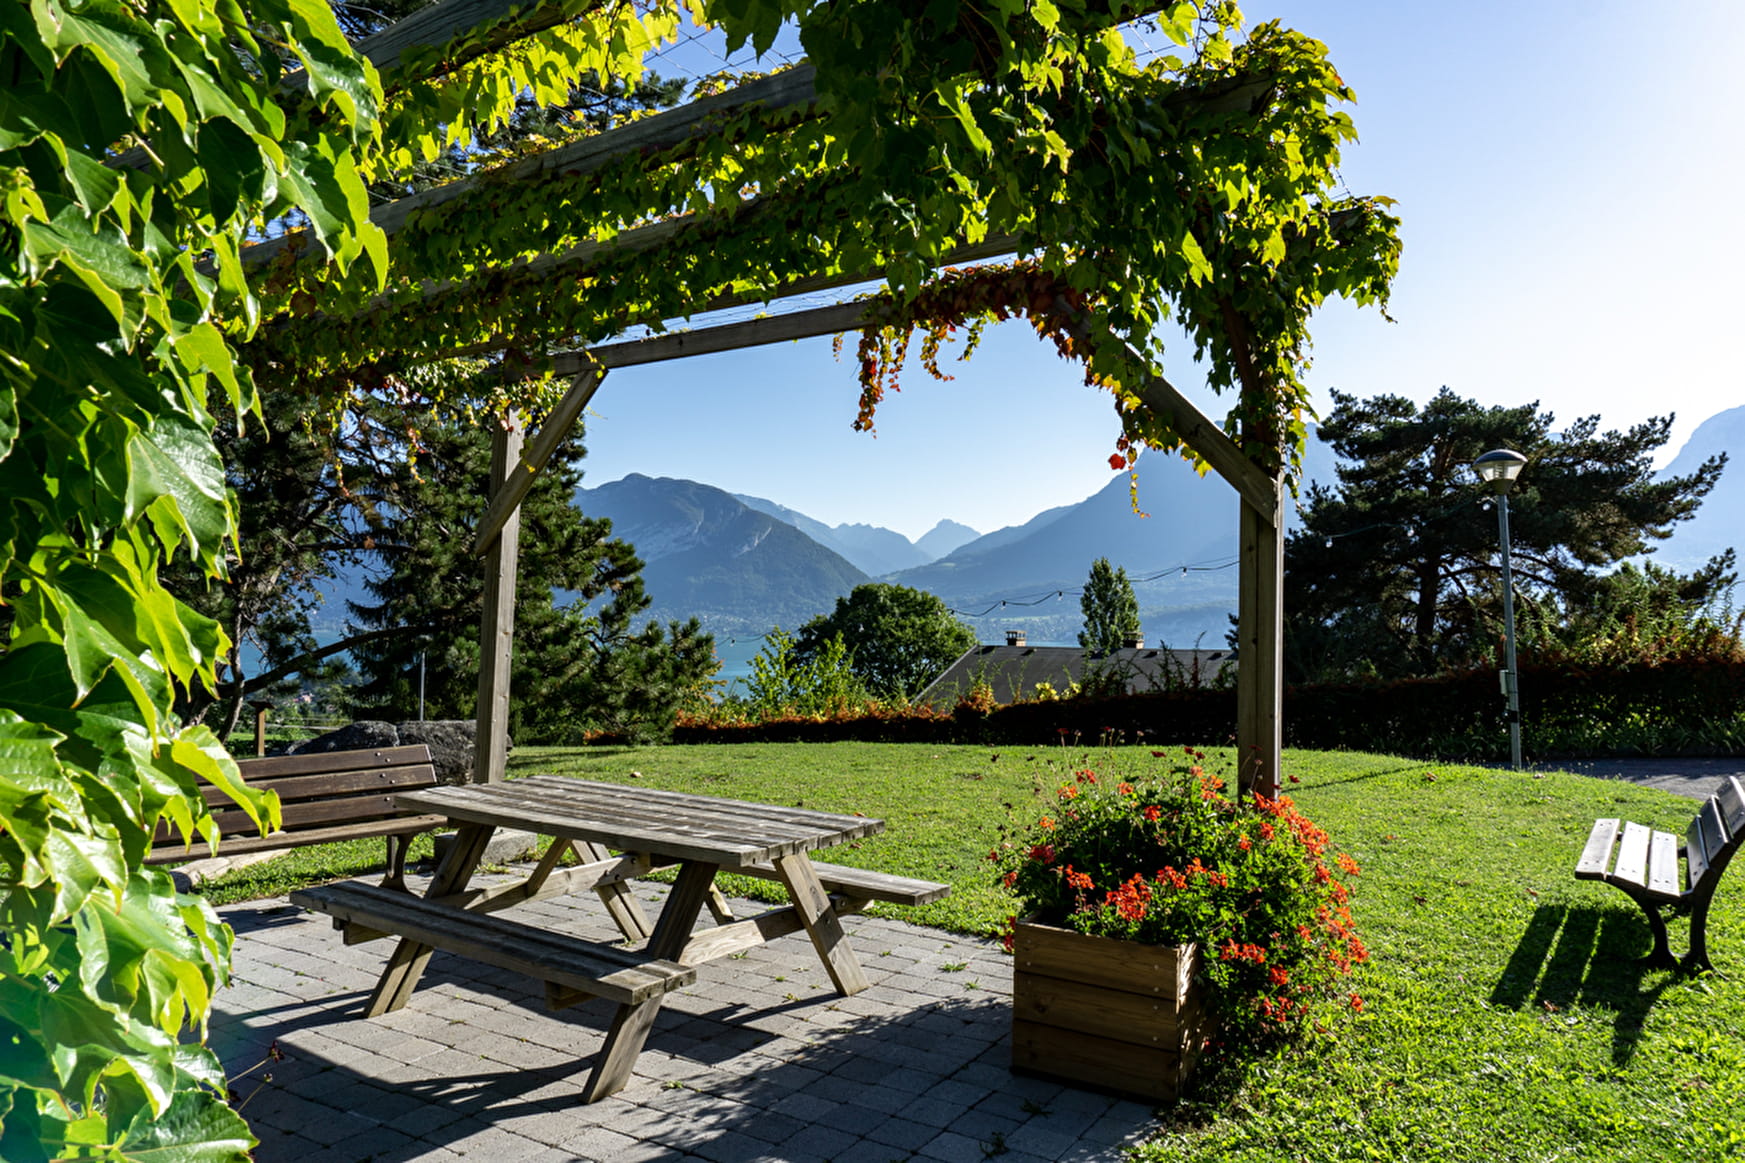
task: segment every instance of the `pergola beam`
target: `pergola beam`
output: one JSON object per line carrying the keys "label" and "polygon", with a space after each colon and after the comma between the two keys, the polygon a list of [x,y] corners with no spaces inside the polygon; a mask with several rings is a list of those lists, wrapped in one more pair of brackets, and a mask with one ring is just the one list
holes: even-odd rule
{"label": "pergola beam", "polygon": [[[785,71],[510,164],[401,198],[371,210],[371,221],[391,237],[403,230],[413,213],[506,186],[557,176],[584,176],[627,154],[664,150],[715,135],[721,116],[761,104],[768,113],[809,106],[815,95],[813,66],[803,65]],[[300,231],[262,242],[241,251],[245,266],[258,267],[304,236]],[[504,0],[460,0],[466,2],[502,4]]]}
{"label": "pergola beam", "polygon": [[[586,242],[559,254],[542,256],[476,277],[480,279],[499,278],[507,272],[573,280],[587,277],[589,270],[608,254],[645,254],[668,244],[686,230],[706,227],[712,223],[695,214],[651,224],[622,234],[610,240]],[[699,312],[715,311],[840,288],[878,280],[886,274],[885,265],[804,277],[771,289],[750,287],[718,296],[704,303]],[[1018,239],[1009,234],[990,234],[980,241],[959,246],[939,256],[934,265],[945,267],[982,261],[1015,253],[1019,247]],[[468,357],[500,351],[524,341],[515,336],[498,336],[491,339],[423,357],[433,359]],[[466,284],[448,282],[427,286],[420,302],[424,303]],[[736,213],[742,216],[761,212],[769,203],[751,202]],[[390,303],[385,296],[372,302],[385,307]],[[580,364],[568,367],[567,375],[580,370]]]}

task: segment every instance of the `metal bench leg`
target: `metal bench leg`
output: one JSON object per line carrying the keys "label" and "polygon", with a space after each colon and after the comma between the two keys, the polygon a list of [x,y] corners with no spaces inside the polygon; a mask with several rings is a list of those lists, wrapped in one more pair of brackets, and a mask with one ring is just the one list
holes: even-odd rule
{"label": "metal bench leg", "polygon": [[1670,950],[1667,927],[1658,905],[1652,902],[1632,896],[1647,918],[1654,941],[1654,949],[1649,955],[1638,960],[1645,966],[1651,968],[1677,968],[1679,963]]}
{"label": "metal bench leg", "polygon": [[1711,903],[1722,872],[1731,855],[1730,851],[1724,858],[1709,868],[1697,890],[1692,896],[1692,907],[1690,917],[1690,950],[1681,964],[1685,970],[1716,973],[1709,958],[1706,942],[1706,924]]}
{"label": "metal bench leg", "polygon": [[1665,921],[1656,905],[1646,904],[1643,907],[1649,921],[1655,944],[1653,952],[1644,960],[1653,968],[1674,968],[1679,963],[1670,950],[1668,935]]}

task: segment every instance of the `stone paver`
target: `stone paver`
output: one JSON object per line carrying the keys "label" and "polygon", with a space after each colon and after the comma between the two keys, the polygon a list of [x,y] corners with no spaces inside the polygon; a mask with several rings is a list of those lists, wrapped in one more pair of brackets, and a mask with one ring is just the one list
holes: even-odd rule
{"label": "stone paver", "polygon": [[[537,983],[437,952],[410,1006],[369,1021],[360,1012],[392,942],[345,946],[325,916],[303,914],[280,899],[229,906],[220,911],[237,930],[233,983],[216,997],[211,1043],[232,1074],[268,1060],[236,1085],[260,1142],[259,1163],[543,1163],[547,1160],[841,1161],[980,1160],[1003,1148],[1002,1160],[1114,1159],[1157,1126],[1143,1105],[1009,1073],[1010,961],[993,944],[879,918],[853,917],[846,925],[872,986],[852,999],[836,997],[803,934],[701,968],[697,984],[668,999],[627,1088],[599,1103],[585,1106],[578,1097],[612,1012],[600,1002],[549,1013]],[[617,934],[592,896],[539,901],[539,923],[598,941]],[[649,883],[637,889],[653,915],[666,889]],[[765,906],[735,901],[736,915],[749,917]]]}

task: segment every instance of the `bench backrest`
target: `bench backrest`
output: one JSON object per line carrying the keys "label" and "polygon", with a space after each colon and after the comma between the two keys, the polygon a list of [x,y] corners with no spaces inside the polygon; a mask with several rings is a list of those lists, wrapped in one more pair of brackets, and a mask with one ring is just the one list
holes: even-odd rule
{"label": "bench backrest", "polygon": [[[392,819],[400,815],[392,801],[392,794],[434,786],[438,782],[427,745],[418,745],[241,760],[237,763],[246,783],[257,789],[277,791],[281,802],[283,835],[290,837],[296,833],[340,825]],[[253,821],[215,786],[201,789],[222,836],[241,836],[254,833]],[[153,843],[168,844],[180,842],[168,822],[161,823]]]}
{"label": "bench backrest", "polygon": [[1711,869],[1720,870],[1745,838],[1745,790],[1737,777],[1727,777],[1719,791],[1709,799],[1690,826],[1686,838],[1688,889],[1694,892]]}

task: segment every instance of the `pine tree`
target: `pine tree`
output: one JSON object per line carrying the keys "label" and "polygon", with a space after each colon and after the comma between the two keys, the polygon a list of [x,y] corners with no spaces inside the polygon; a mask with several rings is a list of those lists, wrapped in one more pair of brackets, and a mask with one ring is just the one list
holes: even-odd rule
{"label": "pine tree", "polygon": [[[627,543],[612,539],[609,520],[585,518],[572,504],[584,452],[574,435],[557,450],[522,503],[510,731],[523,739],[571,743],[592,730],[641,739],[669,733],[678,705],[698,695],[717,666],[712,641],[695,623],[632,630],[632,621],[650,605],[640,574],[642,563]],[[401,720],[416,713],[421,654],[426,718],[472,718],[478,679],[478,630],[483,610],[484,562],[470,550],[484,510],[490,458],[489,435],[486,430],[439,426],[423,434],[425,449],[415,465],[403,464],[380,484],[371,552],[385,572],[366,585],[375,602],[350,604],[353,616],[368,629],[402,631],[353,648],[364,680],[353,695],[358,716]],[[555,599],[560,591],[574,601],[564,608]]]}
{"label": "pine tree", "polygon": [[[1422,408],[1400,396],[1361,400],[1339,392],[1319,434],[1342,459],[1336,487],[1310,487],[1299,528],[1286,543],[1287,676],[1296,681],[1361,673],[1425,674],[1486,660],[1500,639],[1500,551],[1494,499],[1469,468],[1473,459],[1492,448],[1510,447],[1529,458],[1509,496],[1512,562],[1517,590],[1526,599],[1580,608],[1591,601],[1604,584],[1605,569],[1645,551],[1695,512],[1722,472],[1726,457],[1715,457],[1687,476],[1656,480],[1652,457],[1669,437],[1671,417],[1650,419],[1625,431],[1598,432],[1598,417],[1585,417],[1560,432],[1537,404],[1487,408],[1444,389]],[[1712,564],[1680,591],[1698,607],[1733,583],[1729,563]]]}
{"label": "pine tree", "polygon": [[1092,565],[1086,587],[1080,597],[1085,629],[1078,634],[1078,643],[1094,656],[1107,656],[1141,636],[1138,601],[1124,569],[1113,567],[1106,557],[1100,557]]}

